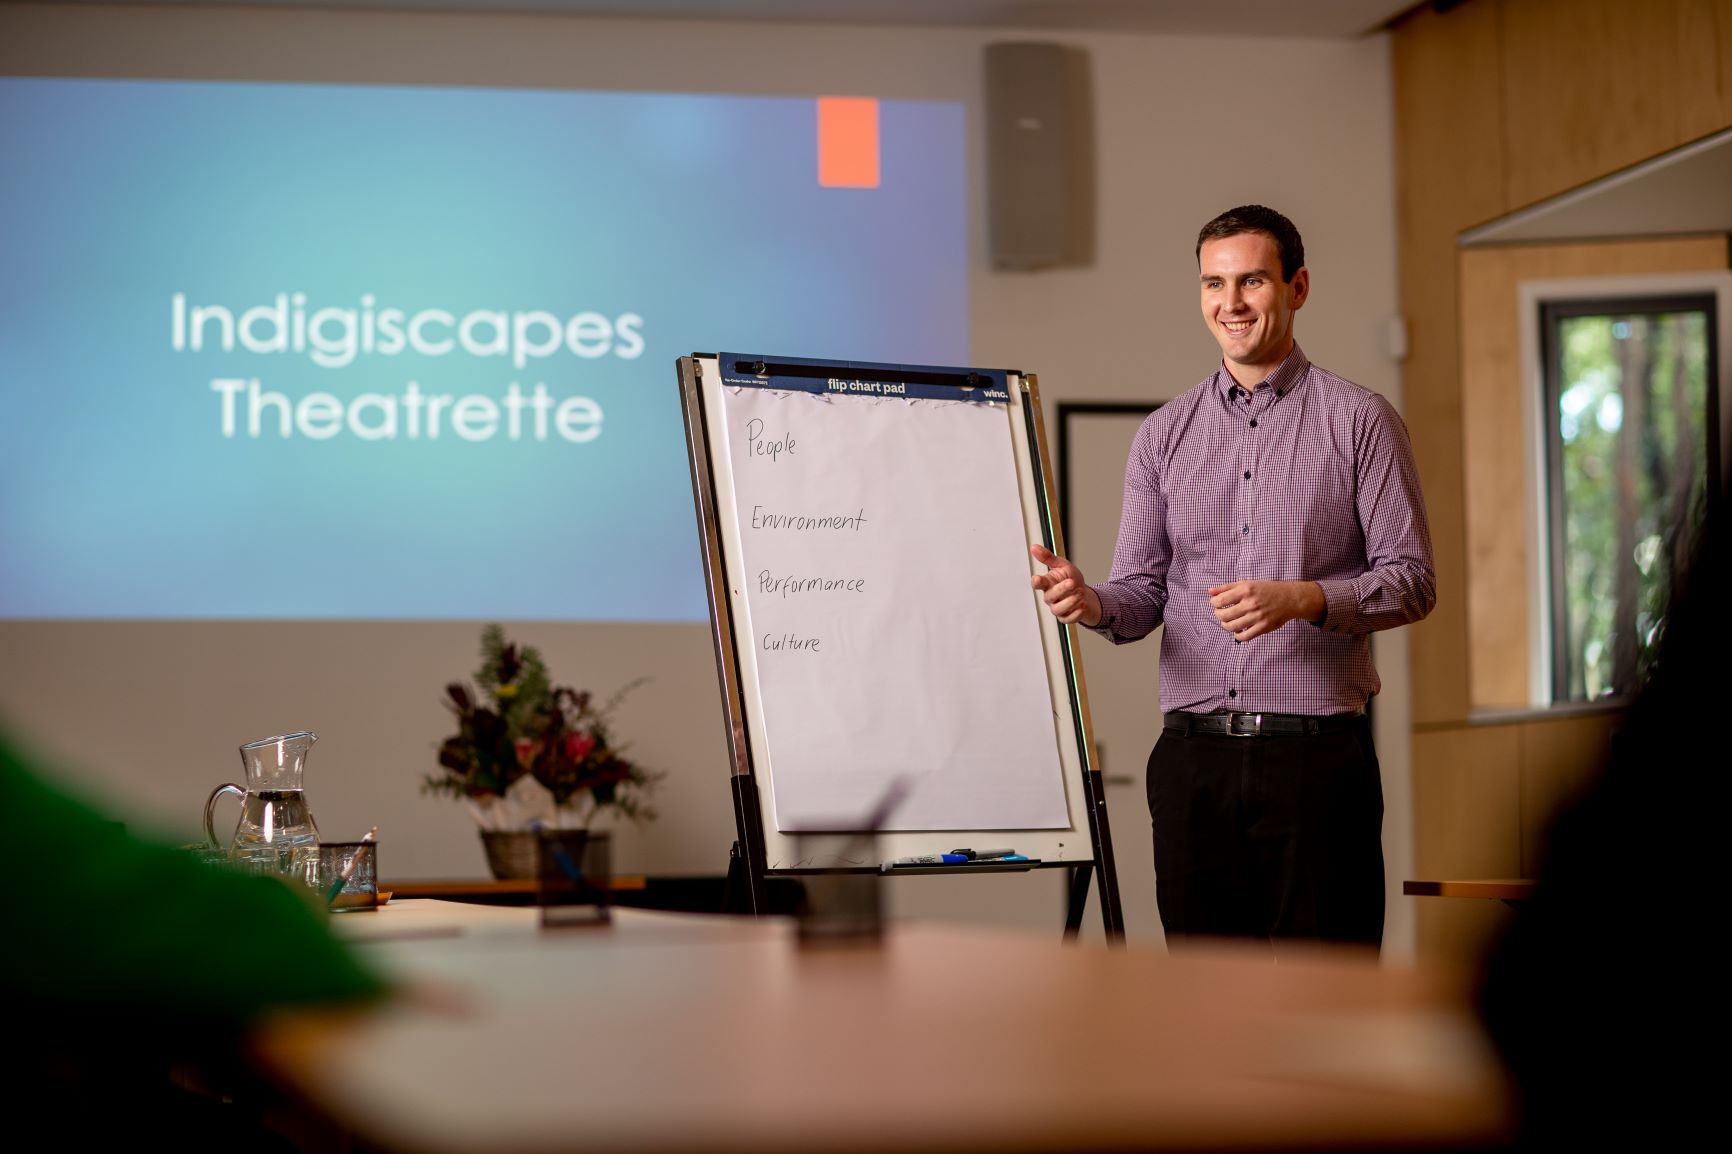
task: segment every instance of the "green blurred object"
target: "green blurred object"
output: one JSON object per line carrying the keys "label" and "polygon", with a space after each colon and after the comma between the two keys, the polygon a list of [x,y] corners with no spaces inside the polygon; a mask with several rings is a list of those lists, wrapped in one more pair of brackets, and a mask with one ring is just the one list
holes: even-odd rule
{"label": "green blurred object", "polygon": [[106,1025],[137,1021],[171,1024],[175,1032],[233,1031],[267,1010],[288,1006],[364,1002],[386,994],[386,982],[331,934],[326,917],[282,880],[213,867],[207,855],[137,837],[113,819],[51,784],[54,775],[35,767],[0,730],[0,840],[10,861],[30,867],[0,898],[0,916],[8,930],[9,948],[0,952],[0,987],[36,1015],[102,1019]]}
{"label": "green blurred object", "polygon": [[184,843],[178,848],[203,865],[216,867],[229,866],[230,860],[227,851],[222,848],[203,842]]}

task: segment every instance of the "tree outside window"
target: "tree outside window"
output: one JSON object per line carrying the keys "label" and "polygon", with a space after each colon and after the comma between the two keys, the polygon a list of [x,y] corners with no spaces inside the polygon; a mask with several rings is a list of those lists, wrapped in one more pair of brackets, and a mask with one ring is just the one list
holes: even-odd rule
{"label": "tree outside window", "polygon": [[1675,568],[1683,562],[1706,495],[1706,479],[1719,470],[1718,409],[1716,396],[1715,299],[1711,294],[1614,300],[1547,301],[1540,308],[1546,372],[1547,470],[1550,531],[1553,696],[1556,701],[1588,701],[1631,694],[1640,686],[1666,624],[1664,597]]}

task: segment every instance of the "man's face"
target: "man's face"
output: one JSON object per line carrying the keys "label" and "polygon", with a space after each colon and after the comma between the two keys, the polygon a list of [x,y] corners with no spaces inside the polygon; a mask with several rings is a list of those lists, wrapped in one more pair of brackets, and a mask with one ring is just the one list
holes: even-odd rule
{"label": "man's face", "polygon": [[[1293,314],[1303,305],[1308,291],[1308,272],[1301,267],[1290,282],[1283,282],[1278,247],[1272,235],[1252,231],[1205,242],[1199,254],[1202,314],[1235,377],[1248,384],[1258,383],[1286,357],[1292,346]],[[1240,368],[1250,380],[1241,378]]]}

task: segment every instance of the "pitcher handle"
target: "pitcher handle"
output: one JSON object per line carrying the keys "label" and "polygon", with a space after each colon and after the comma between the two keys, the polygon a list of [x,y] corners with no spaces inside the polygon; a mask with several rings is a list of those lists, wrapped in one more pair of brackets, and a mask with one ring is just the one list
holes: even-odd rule
{"label": "pitcher handle", "polygon": [[225,794],[231,794],[244,799],[246,791],[236,784],[224,783],[213,790],[206,801],[203,816],[204,826],[209,843],[214,848],[220,849],[224,848],[214,832],[214,807],[218,799]]}

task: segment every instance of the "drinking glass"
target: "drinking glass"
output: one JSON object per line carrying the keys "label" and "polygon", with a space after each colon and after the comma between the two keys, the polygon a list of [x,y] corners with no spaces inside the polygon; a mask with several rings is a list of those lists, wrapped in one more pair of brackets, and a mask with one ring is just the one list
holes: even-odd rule
{"label": "drinking glass", "polygon": [[317,848],[316,862],[309,868],[306,881],[331,912],[336,913],[377,908],[379,897],[377,859],[379,842],[374,841],[321,842]]}

